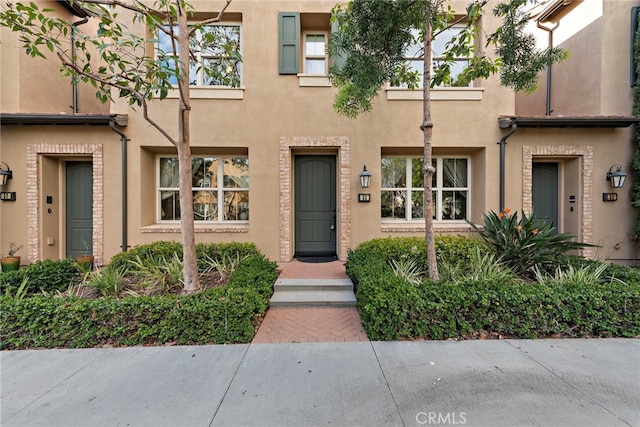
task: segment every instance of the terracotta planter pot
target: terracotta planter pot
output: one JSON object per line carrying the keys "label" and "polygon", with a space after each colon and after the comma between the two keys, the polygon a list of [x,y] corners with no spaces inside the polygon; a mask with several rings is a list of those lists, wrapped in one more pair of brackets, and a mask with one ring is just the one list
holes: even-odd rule
{"label": "terracotta planter pot", "polygon": [[19,269],[20,267],[20,263],[21,257],[19,256],[14,256],[10,257],[2,257],[0,260],[0,264],[3,272],[11,271],[15,271]]}
{"label": "terracotta planter pot", "polygon": [[94,256],[92,255],[88,255],[86,256],[80,256],[76,258],[76,260],[80,267],[85,271],[89,271],[93,270],[94,262]]}

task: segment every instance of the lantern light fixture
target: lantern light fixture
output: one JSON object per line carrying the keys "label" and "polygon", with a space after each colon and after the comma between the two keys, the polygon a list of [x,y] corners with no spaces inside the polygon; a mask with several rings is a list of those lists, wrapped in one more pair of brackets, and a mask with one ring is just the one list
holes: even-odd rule
{"label": "lantern light fixture", "polygon": [[[606,175],[606,179],[609,180],[612,188],[622,188],[626,179],[627,174],[622,171],[622,166],[619,164],[611,166],[609,171]],[[612,169],[616,168],[615,171]]]}
{"label": "lantern light fixture", "polygon": [[359,175],[361,188],[369,188],[371,178],[371,174],[367,171],[366,165],[364,165],[363,170]]}
{"label": "lantern light fixture", "polygon": [[12,170],[10,168],[5,162],[0,162],[0,186],[4,187],[5,186],[6,186],[8,180],[13,178]]}

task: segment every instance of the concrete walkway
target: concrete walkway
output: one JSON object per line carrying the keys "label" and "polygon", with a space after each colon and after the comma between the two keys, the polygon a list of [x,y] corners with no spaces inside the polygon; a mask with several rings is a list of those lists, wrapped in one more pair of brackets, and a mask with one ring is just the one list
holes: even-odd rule
{"label": "concrete walkway", "polygon": [[18,351],[0,352],[1,380],[1,422],[2,427],[47,426],[404,426],[435,425],[498,426],[640,426],[640,341],[632,339],[577,339],[573,340],[527,340],[319,343],[176,347],[143,347],[108,349]]}

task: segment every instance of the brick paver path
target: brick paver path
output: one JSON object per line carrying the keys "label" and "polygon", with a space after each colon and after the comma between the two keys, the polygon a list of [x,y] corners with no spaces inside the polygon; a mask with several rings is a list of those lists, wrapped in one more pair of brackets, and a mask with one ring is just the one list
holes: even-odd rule
{"label": "brick paver path", "polygon": [[[312,308],[270,308],[267,313],[252,343],[338,342],[353,341],[369,341],[363,329],[357,308],[330,308],[314,307]],[[344,263],[340,261],[325,263],[304,263],[295,261],[279,264],[280,274],[279,278],[290,279],[298,278],[303,279],[336,279],[347,278],[344,268]]]}

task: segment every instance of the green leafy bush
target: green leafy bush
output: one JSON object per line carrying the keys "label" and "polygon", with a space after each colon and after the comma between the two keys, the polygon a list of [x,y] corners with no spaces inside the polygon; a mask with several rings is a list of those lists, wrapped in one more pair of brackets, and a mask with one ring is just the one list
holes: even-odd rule
{"label": "green leafy bush", "polygon": [[242,260],[237,270],[232,275],[227,286],[232,287],[245,288],[247,287],[256,290],[261,296],[267,300],[273,295],[273,285],[278,277],[277,264],[269,260],[261,254],[256,254],[247,257]]}
{"label": "green leafy bush", "polygon": [[79,283],[82,279],[82,275],[76,266],[74,259],[69,258],[57,261],[47,260],[33,262],[17,271],[0,273],[0,290],[4,295],[9,287],[12,292],[19,287],[25,277],[28,278],[27,294],[32,294],[41,292],[52,293],[65,290],[71,285]]}
{"label": "green leafy bush", "polygon": [[180,345],[246,343],[253,337],[259,316],[266,310],[267,301],[254,290],[247,288],[218,288],[187,296],[88,299],[35,297],[15,301],[0,297],[0,349],[71,347],[80,348],[108,345],[120,346],[143,345],[155,345],[172,343]]}
{"label": "green leafy bush", "polygon": [[484,221],[484,227],[481,231],[475,224],[469,223],[479,234],[484,241],[493,247],[504,263],[518,275],[525,275],[530,274],[535,266],[544,266],[555,265],[559,257],[570,251],[590,246],[589,244],[573,241],[574,236],[567,233],[557,234],[555,229],[551,223],[539,220],[522,212],[522,217],[518,219],[518,213],[511,214],[508,208],[505,212],[496,213],[492,211],[483,215]]}
{"label": "green leafy bush", "polygon": [[139,245],[132,248],[125,252],[121,252],[114,255],[110,260],[109,265],[117,269],[123,269],[126,275],[134,262],[139,259],[143,262],[155,263],[159,263],[162,258],[170,259],[177,255],[182,260],[182,246],[180,243],[171,241],[158,241],[150,244]]}
{"label": "green leafy bush", "polygon": [[[640,280],[635,279],[638,271],[620,266],[602,265],[594,261],[583,261],[592,267],[585,271],[567,268],[556,280],[554,275],[533,283],[526,282],[504,269],[492,254],[487,254],[481,245],[467,254],[470,263],[465,274],[457,275],[454,280],[424,281],[416,286],[395,275],[390,265],[380,254],[393,254],[400,247],[411,247],[414,241],[401,243],[393,239],[377,239],[374,243],[366,242],[350,253],[346,264],[348,273],[356,285],[357,306],[366,332],[371,340],[426,339],[459,339],[485,337],[507,337],[530,338],[554,336],[569,337],[634,337],[640,335]],[[578,265],[577,257],[560,257]],[[390,242],[392,249],[382,248],[383,242]],[[621,277],[634,279],[624,282]]]}
{"label": "green leafy bush", "polygon": [[[189,295],[141,296],[132,297],[88,299],[82,297],[88,287],[73,286],[68,289],[64,297],[37,296],[26,298],[0,297],[0,349],[13,349],[66,347],[77,348],[107,345],[121,346],[166,344],[202,344],[243,343],[250,342],[269,301],[278,272],[276,263],[268,260],[251,245],[235,245],[231,246],[245,252],[248,256],[242,260],[226,285]],[[131,259],[129,255],[105,268],[116,273],[100,279],[102,288],[94,286],[105,295],[121,294],[111,290],[123,286],[120,281],[121,265]],[[157,244],[134,252],[134,257],[143,257],[148,261],[156,259],[158,253],[167,254],[172,245]],[[220,247],[219,254],[231,256],[233,251]]]}

